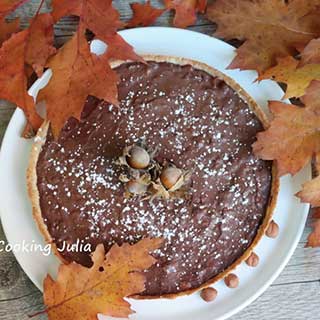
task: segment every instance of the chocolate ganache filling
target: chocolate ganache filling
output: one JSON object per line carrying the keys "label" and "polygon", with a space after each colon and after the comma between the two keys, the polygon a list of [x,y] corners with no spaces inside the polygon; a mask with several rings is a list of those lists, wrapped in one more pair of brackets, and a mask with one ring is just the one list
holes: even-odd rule
{"label": "chocolate ganache filling", "polygon": [[[243,99],[225,82],[189,65],[182,66],[169,63],[148,62],[148,64],[128,63],[116,68],[120,81],[118,86],[120,107],[114,106],[91,97],[87,101],[80,122],[70,119],[62,131],[60,138],[55,142],[49,132],[37,164],[37,182],[43,219],[54,242],[60,247],[67,243],[76,243],[78,239],[90,244],[93,250],[99,243],[103,243],[107,251],[114,243],[136,242],[145,237],[162,237],[164,241],[162,247],[154,252],[158,262],[146,272],[147,281],[145,295],[176,293],[197,287],[222,272],[244,253],[254,239],[266,213],[271,187],[271,163],[255,158],[251,147],[257,133],[263,129],[262,124]],[[139,196],[124,198],[124,186],[118,178],[124,169],[114,161],[120,156],[124,147],[142,140],[151,148],[157,148],[156,160],[160,163],[167,161],[182,169],[193,171],[187,197],[181,198],[146,200]],[[85,252],[65,252],[60,253],[67,260],[90,266],[91,262],[89,254]]]}

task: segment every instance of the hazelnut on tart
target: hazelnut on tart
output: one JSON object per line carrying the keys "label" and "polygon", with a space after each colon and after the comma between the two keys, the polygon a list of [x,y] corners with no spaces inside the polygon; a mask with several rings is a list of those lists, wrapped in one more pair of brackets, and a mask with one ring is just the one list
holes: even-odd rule
{"label": "hazelnut on tart", "polygon": [[[191,60],[164,56],[146,56],[147,63],[117,62],[114,67],[119,76],[119,108],[89,96],[80,122],[70,119],[64,127],[58,140],[54,141],[48,122],[44,123],[38,133],[31,155],[28,173],[28,182],[34,217],[46,240],[61,249],[63,243],[74,243],[79,239],[91,244],[93,250],[101,242],[108,251],[113,243],[136,242],[145,237],[162,237],[164,241],[162,247],[153,253],[158,262],[146,272],[146,289],[138,298],[174,297],[205,288],[228,275],[240,263],[248,259],[269,226],[278,191],[278,182],[275,165],[271,162],[258,159],[253,153],[251,146],[257,133],[267,125],[267,119],[259,107],[242,88],[231,79],[211,67]],[[88,252],[57,251],[58,257],[65,263],[74,261],[89,267],[91,262]],[[212,288],[202,293],[206,301],[214,300],[216,293]],[[227,278],[229,285],[235,287],[236,280],[232,275]]]}

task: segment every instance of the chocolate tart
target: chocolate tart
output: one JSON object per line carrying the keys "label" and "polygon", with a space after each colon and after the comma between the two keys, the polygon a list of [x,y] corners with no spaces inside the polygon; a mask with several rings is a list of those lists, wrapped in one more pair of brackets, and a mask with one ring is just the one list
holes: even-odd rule
{"label": "chocolate tart", "polygon": [[[277,196],[279,184],[274,163],[256,158],[251,147],[257,133],[268,125],[268,120],[260,108],[240,86],[224,74],[204,64],[186,59],[162,56],[145,56],[147,64],[132,62],[115,62],[114,66],[119,76],[119,94],[120,108],[92,97],[88,98],[80,122],[70,119],[62,131],[58,141],[53,140],[49,123],[45,122],[38,132],[32,149],[27,177],[29,192],[33,207],[33,215],[46,241],[53,244],[57,255],[65,264],[74,261],[90,267],[91,260],[88,253],[58,252],[63,243],[75,243],[78,239],[91,244],[93,250],[97,244],[104,243],[107,251],[114,243],[135,242],[144,237],[164,237],[164,245],[153,254],[159,261],[146,272],[146,291],[136,298],[171,298],[190,293],[210,285],[229,274],[237,265],[248,258],[256,245],[263,236],[271,219]],[[137,196],[129,199],[124,196],[124,186],[118,179],[123,169],[113,160],[121,155],[123,148],[141,139],[152,148],[157,148],[156,160],[160,163],[168,161],[180,168],[192,171],[190,187],[185,198],[147,200]]]}

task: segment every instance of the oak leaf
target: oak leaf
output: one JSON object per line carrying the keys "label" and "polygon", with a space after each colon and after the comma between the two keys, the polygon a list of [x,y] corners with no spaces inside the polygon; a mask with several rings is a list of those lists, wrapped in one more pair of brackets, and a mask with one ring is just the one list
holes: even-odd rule
{"label": "oak leaf", "polygon": [[302,189],[302,190],[296,194],[301,200],[303,202],[309,203],[313,205],[314,206],[320,206],[320,176],[319,176],[309,181],[303,184]]}
{"label": "oak leaf", "polygon": [[[307,89],[304,96],[303,95],[300,99],[303,103],[304,105],[315,109],[319,108],[320,110],[320,81],[317,81],[313,80]],[[319,164],[316,166],[319,171],[320,171],[320,156],[317,155],[316,160],[319,161]]]}
{"label": "oak leaf", "polygon": [[20,21],[18,17],[10,22],[7,22],[3,19],[0,20],[0,46],[1,46],[3,42],[9,39],[12,34],[17,32],[19,31]]}
{"label": "oak leaf", "polygon": [[99,39],[108,44],[108,51],[112,51],[112,55],[108,55],[121,60],[124,55],[127,60],[143,60],[134,51],[132,47],[123,40],[121,36],[117,34],[117,30],[125,26],[120,20],[119,12],[112,6],[112,0],[107,0],[103,1],[99,0],[77,0],[79,1],[71,0],[54,0],[52,4],[53,10],[53,14],[55,21],[65,15],[75,15],[80,17],[79,26],[80,29],[88,29]]}
{"label": "oak leaf", "polygon": [[30,65],[39,77],[42,75],[44,67],[46,64],[48,58],[53,55],[56,51],[55,47],[53,46],[54,36],[53,26],[54,22],[51,14],[45,13],[37,16],[32,20],[28,29],[28,39],[26,43],[25,56],[25,62]]}
{"label": "oak leaf", "polygon": [[320,220],[316,220],[313,224],[313,229],[312,233],[308,236],[308,238],[306,246],[309,247],[320,247]]}
{"label": "oak leaf", "polygon": [[[310,181],[306,182],[303,186],[301,191],[296,194],[303,202],[307,202],[311,204],[315,207],[316,206],[320,206],[320,153],[318,152],[315,156],[313,165],[314,173],[317,177]],[[313,108],[320,108],[320,81],[313,81],[307,90],[305,95],[300,100],[307,106]],[[320,218],[320,209],[318,212],[318,216],[314,215],[314,218]]]}
{"label": "oak leaf", "polygon": [[29,34],[27,30],[23,31],[13,35],[9,40],[5,41],[0,49],[0,97],[14,103],[24,110],[26,117],[33,128],[36,129],[42,124],[42,120],[36,112],[33,98],[27,93],[27,77],[25,71],[25,60],[26,44]]}
{"label": "oak leaf", "polygon": [[287,84],[287,89],[284,98],[299,97],[303,95],[310,84],[312,80],[316,79],[320,80],[320,64],[307,64],[299,68],[299,61],[290,56],[287,57],[278,59],[278,63],[276,66],[269,69],[265,71],[262,75],[258,77],[258,80],[270,79]]}
{"label": "oak leaf", "polygon": [[102,314],[115,317],[128,317],[132,312],[130,304],[122,298],[144,292],[145,277],[142,272],[152,266],[156,260],[149,254],[158,248],[162,244],[162,239],[144,239],[134,245],[124,244],[120,247],[115,244],[106,255],[103,245],[98,245],[92,257],[93,265],[90,269],[75,263],[60,266],[56,282],[48,275],[44,282],[44,301],[47,308],[47,312],[50,320],[74,319],[81,320],[93,320],[97,319],[97,314]]}
{"label": "oak leaf", "polygon": [[51,128],[55,137],[57,137],[61,129],[69,118],[72,117],[79,119],[85,102],[89,94],[105,100],[111,103],[117,104],[117,84],[118,78],[116,74],[109,65],[105,55],[99,56],[92,54],[83,33],[79,30],[49,61],[47,67],[52,69],[52,76],[47,86],[40,90],[37,101],[45,100],[47,116],[51,123]]}
{"label": "oak leaf", "polygon": [[313,208],[312,210],[313,212],[312,217],[315,219],[320,219],[320,207],[316,207],[318,208]]}
{"label": "oak leaf", "polygon": [[256,155],[265,160],[277,160],[278,165],[279,175],[283,175],[288,173],[295,174],[309,162],[313,154],[320,151],[320,105],[316,106],[312,106],[300,107],[275,101],[269,101],[269,107],[273,115],[273,119],[269,127],[266,131],[258,133],[257,140],[253,145],[253,149]]}
{"label": "oak leaf", "polygon": [[13,35],[9,39],[5,41],[0,49],[0,97],[14,103],[24,110],[26,116],[29,123],[34,129],[38,129],[42,122],[35,109],[34,99],[27,93],[28,86],[27,79],[29,72],[28,66],[33,68],[38,75],[41,75],[47,58],[55,52],[53,45],[53,21],[50,14],[37,14],[31,21],[29,28]]}
{"label": "oak leaf", "polygon": [[173,21],[173,25],[177,27],[184,28],[194,24],[197,18],[196,13],[199,12],[204,13],[207,5],[207,1],[201,0],[164,0],[165,5],[167,9],[174,10],[175,12],[175,16]]}
{"label": "oak leaf", "polygon": [[62,0],[52,0],[52,7],[53,9],[51,14],[55,22],[59,21],[62,17],[71,15],[80,16],[81,14],[81,1],[77,0],[70,0],[66,1]]}
{"label": "oak leaf", "polygon": [[275,64],[277,58],[295,54],[297,48],[302,48],[312,39],[319,36],[319,19],[317,18],[320,9],[318,0],[310,1],[309,2],[296,0],[291,1],[269,0],[217,0],[208,6],[207,13],[208,18],[218,24],[216,35],[228,40],[235,39],[243,40],[244,42],[237,51],[237,55],[228,67],[231,68],[239,68],[243,70],[250,69],[254,69],[261,73]]}
{"label": "oak leaf", "polygon": [[2,0],[0,3],[0,18],[2,18],[8,14],[16,9],[23,4],[29,0]]}
{"label": "oak leaf", "polygon": [[303,66],[307,64],[316,64],[320,63],[320,38],[316,39],[311,40],[303,50],[301,53],[301,60],[299,64],[301,66]]}
{"label": "oak leaf", "polygon": [[161,16],[165,10],[166,9],[161,9],[153,7],[150,2],[150,0],[149,0],[144,3],[131,3],[130,5],[133,12],[133,15],[129,22],[128,22],[126,26],[129,27],[144,26],[148,26],[153,24],[159,16]]}

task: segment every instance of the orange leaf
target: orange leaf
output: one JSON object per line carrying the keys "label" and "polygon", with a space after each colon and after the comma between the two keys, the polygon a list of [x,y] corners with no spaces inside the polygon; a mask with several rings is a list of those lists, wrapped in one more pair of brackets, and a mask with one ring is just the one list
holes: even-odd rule
{"label": "orange leaf", "polygon": [[[80,17],[80,21],[79,28],[83,30],[87,29],[94,33],[97,38],[107,43],[108,45],[108,51],[112,49],[112,54],[107,55],[117,59],[121,59],[126,56],[126,60],[142,60],[134,51],[133,48],[129,45],[116,33],[118,29],[124,27],[124,23],[120,21],[119,13],[112,5],[112,0],[107,0],[103,1],[99,0],[71,0],[73,1],[65,0],[55,0],[52,5],[53,7],[53,14],[55,21],[65,15],[76,15]],[[126,52],[122,52],[122,50],[126,50]]]}
{"label": "orange leaf", "polygon": [[108,48],[106,53],[107,59],[117,59],[125,61],[127,60],[144,61],[140,56],[135,53],[133,47],[129,44],[117,33],[107,38],[109,39],[108,40]]}
{"label": "orange leaf", "polygon": [[207,17],[218,24],[217,35],[228,40],[234,39],[245,40],[244,44],[237,50],[237,55],[228,68],[254,69],[261,73],[276,63],[276,58],[294,54],[296,53],[296,48],[305,46],[311,40],[319,35],[319,19],[315,17],[319,14],[318,1],[312,1],[308,2],[295,0],[291,1],[267,0],[217,0],[210,5],[207,10]]}
{"label": "orange leaf", "polygon": [[4,17],[5,16],[9,13],[13,11],[23,4],[29,0],[2,0],[0,3],[0,18]]}
{"label": "orange leaf", "polygon": [[150,4],[150,0],[145,3],[131,3],[130,5],[133,12],[133,15],[130,21],[128,22],[127,27],[146,26],[152,25],[156,20],[159,16],[161,16],[165,9],[159,9],[154,7]]}
{"label": "orange leaf", "polygon": [[259,77],[258,80],[268,79],[270,78],[278,82],[287,83],[287,89],[284,98],[299,97],[303,95],[310,84],[312,80],[316,79],[320,80],[320,64],[308,64],[302,67],[298,67],[299,61],[290,56],[278,59],[278,64],[274,67],[270,68]]}
{"label": "orange leaf", "polygon": [[301,57],[300,66],[303,66],[307,64],[316,64],[320,63],[320,38],[316,39],[311,40],[301,53]]}
{"label": "orange leaf", "polygon": [[318,220],[314,222],[313,227],[313,232],[309,235],[308,240],[306,246],[309,247],[319,247],[320,245],[320,220]]}
{"label": "orange leaf", "polygon": [[164,0],[166,8],[170,9],[175,10],[175,15],[173,23],[176,27],[184,28],[191,25],[195,23],[197,18],[196,13],[199,12],[204,12],[208,1],[198,0]]}
{"label": "orange leaf", "polygon": [[207,6],[207,0],[198,0],[198,4],[197,8],[200,13],[205,13]]}
{"label": "orange leaf", "polygon": [[313,210],[313,215],[311,216],[315,219],[320,219],[320,207],[316,208],[311,209]]}
{"label": "orange leaf", "polygon": [[301,100],[304,104],[305,105],[309,107],[318,108],[320,105],[320,82],[313,80],[307,89],[305,93],[305,95],[300,98]]}
{"label": "orange leaf", "polygon": [[142,272],[152,266],[156,261],[149,253],[157,249],[162,243],[162,239],[144,239],[134,245],[124,244],[120,247],[115,244],[105,256],[104,245],[98,245],[92,257],[93,265],[90,269],[75,263],[60,266],[57,280],[55,281],[48,275],[44,282],[44,302],[48,308],[47,312],[50,320],[74,319],[81,320],[93,320],[97,319],[97,313],[115,317],[128,317],[132,312],[129,303],[122,298],[140,293],[144,291],[145,277]]}
{"label": "orange leaf", "polygon": [[29,34],[29,37],[26,43],[25,62],[31,66],[39,77],[42,75],[44,67],[46,64],[48,58],[56,52],[56,50],[53,45],[54,34],[53,27],[54,22],[51,14],[44,13],[46,14],[40,14],[32,21],[28,30]]}
{"label": "orange leaf", "polygon": [[314,206],[320,206],[320,176],[319,176],[303,184],[303,186],[302,191],[298,192],[296,195],[300,198],[302,202],[306,202],[311,204]]}
{"label": "orange leaf", "polygon": [[[302,191],[298,192],[296,195],[304,202],[310,203],[314,206],[320,206],[320,175],[312,180],[305,183],[303,185]],[[307,107],[312,109],[317,110],[317,117],[319,117],[318,110],[320,110],[320,82],[313,81],[307,90],[306,94],[301,99]],[[315,164],[315,170],[318,174],[319,166],[319,152],[314,159],[316,159]]]}
{"label": "orange leaf", "polygon": [[53,21],[50,14],[37,14],[32,20],[29,28],[13,35],[11,38],[4,42],[0,50],[0,98],[11,101],[24,110],[26,116],[33,129],[37,130],[41,124],[42,120],[37,114],[34,103],[33,98],[28,95],[27,91],[28,87],[27,82],[28,65],[31,65],[36,72],[41,75],[46,61],[49,56],[55,52],[55,48],[52,46],[53,42]]}
{"label": "orange leaf", "polygon": [[5,41],[9,39],[12,34],[17,32],[18,31],[19,31],[20,22],[19,18],[17,18],[10,22],[7,22],[3,19],[0,20],[0,45]]}
{"label": "orange leaf", "polygon": [[53,18],[55,22],[59,21],[62,17],[71,15],[80,16],[81,10],[81,1],[77,0],[70,0],[66,1],[60,0],[52,0],[52,9],[53,7],[52,14]]}
{"label": "orange leaf", "polygon": [[0,97],[14,103],[24,110],[26,116],[32,127],[36,129],[40,126],[42,121],[36,112],[33,99],[27,92],[27,78],[25,74],[25,62],[24,58],[25,54],[25,45],[29,35],[28,30],[23,31],[13,35],[10,39],[3,43],[2,47],[0,49]]}
{"label": "orange leaf", "polygon": [[121,22],[119,18],[119,13],[112,5],[112,0],[103,0],[105,1],[97,0],[71,0],[54,0],[52,4],[53,10],[53,16],[56,20],[65,15],[75,15],[80,17],[80,28],[85,29],[89,29],[100,39],[105,41],[105,37],[108,37],[116,33],[118,29],[124,26],[124,23]]}
{"label": "orange leaf", "polygon": [[51,127],[56,138],[61,129],[69,118],[72,117],[79,119],[85,102],[88,95],[92,95],[105,100],[111,103],[117,104],[117,82],[118,78],[107,62],[106,55],[100,56],[90,53],[90,49],[83,33],[77,32],[72,39],[65,44],[58,52],[57,54],[50,59],[47,66],[52,69],[53,74],[47,86],[39,92],[38,101],[46,100],[47,117],[51,122]]}
{"label": "orange leaf", "polygon": [[254,143],[253,148],[256,155],[265,160],[277,160],[278,163],[279,175],[283,175],[287,173],[295,174],[308,163],[314,153],[320,151],[320,133],[319,129],[320,125],[320,105],[312,107],[312,106],[303,108],[275,101],[270,101],[269,107],[274,116],[269,128],[265,132],[258,133],[256,142]]}

